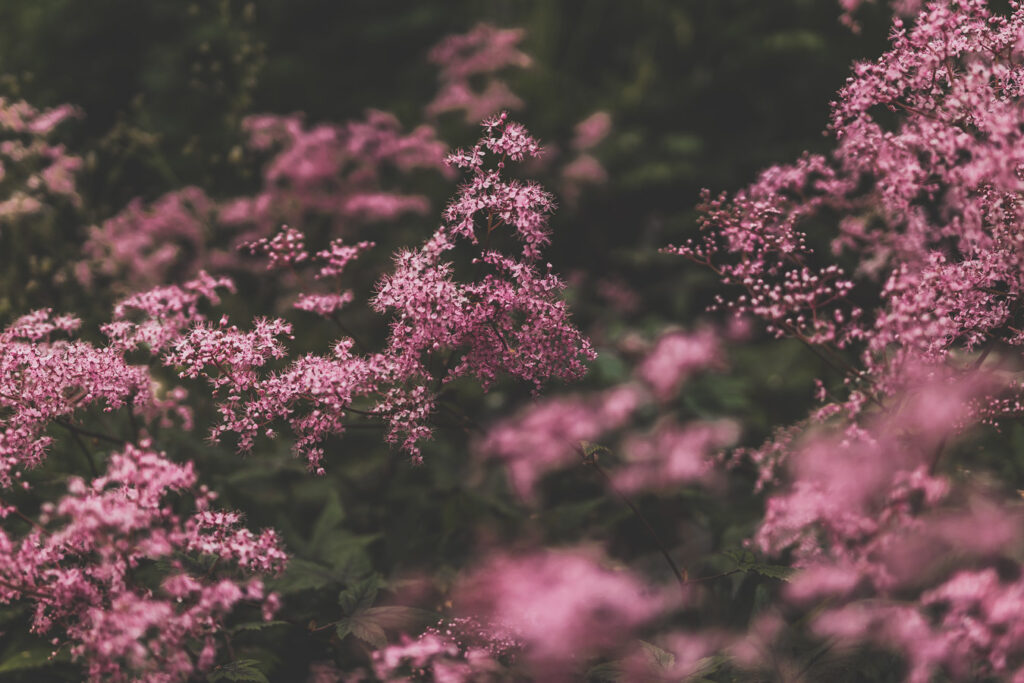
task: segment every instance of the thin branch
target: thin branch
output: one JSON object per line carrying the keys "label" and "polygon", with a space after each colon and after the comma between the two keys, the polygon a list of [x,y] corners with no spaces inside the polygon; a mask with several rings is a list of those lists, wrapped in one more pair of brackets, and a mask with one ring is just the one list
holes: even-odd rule
{"label": "thin branch", "polygon": [[687,579],[685,583],[689,584],[713,580],[726,577],[734,574],[743,572],[745,570],[738,568],[733,569],[713,575]]}
{"label": "thin branch", "polygon": [[332,313],[328,318],[337,325],[340,330],[352,340],[359,351],[368,353],[369,347],[354,334],[351,330],[340,318],[336,313]]}
{"label": "thin branch", "polygon": [[575,450],[579,453],[586,463],[592,466],[602,477],[611,491],[631,510],[644,526],[675,575],[680,587],[684,589],[688,581],[688,575],[684,568],[682,571],[672,558],[667,549],[660,539],[650,523],[633,501],[618,489],[611,478],[604,469],[600,467],[595,457],[587,455],[581,447],[575,445]]}
{"label": "thin branch", "polygon": [[77,426],[62,418],[58,418],[55,422],[66,429],[79,435],[119,445],[124,445],[130,443],[129,440],[90,430]]}
{"label": "thin branch", "polygon": [[347,406],[348,407],[342,408],[343,412],[349,412],[367,417],[376,418],[381,418],[386,415],[383,413],[378,413],[366,411]]}
{"label": "thin branch", "polygon": [[[12,505],[10,512],[14,514],[17,517],[45,535],[48,535],[50,532],[35,520],[29,517]],[[0,506],[5,503],[0,499]]]}
{"label": "thin branch", "polygon": [[53,598],[45,593],[33,590],[13,583],[6,580],[7,579],[0,578],[0,586],[13,590],[25,595],[29,595],[38,599],[44,602],[49,602]]}
{"label": "thin branch", "polygon": [[132,441],[136,444],[139,440],[139,434],[140,432],[139,425],[134,412],[134,405],[135,395],[133,394],[127,405],[129,422],[133,437]]}
{"label": "thin branch", "polygon": [[86,445],[77,431],[72,428],[68,427],[72,438],[84,455],[88,464],[91,475],[93,479],[98,478],[99,474],[93,455]]}

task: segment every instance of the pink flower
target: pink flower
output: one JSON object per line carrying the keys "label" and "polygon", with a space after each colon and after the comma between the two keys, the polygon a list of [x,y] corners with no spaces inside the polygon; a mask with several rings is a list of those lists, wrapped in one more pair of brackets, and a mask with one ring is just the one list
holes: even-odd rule
{"label": "pink flower", "polygon": [[[522,106],[522,102],[496,74],[510,68],[526,68],[532,64],[530,57],[516,48],[525,35],[521,29],[500,29],[482,22],[465,34],[449,36],[431,50],[429,58],[440,67],[440,89],[434,100],[427,106],[427,113],[432,116],[449,111],[464,110],[466,122],[473,123],[505,109],[515,109]],[[470,79],[486,77],[482,88],[475,88]]]}
{"label": "pink flower", "polygon": [[661,597],[651,592],[645,582],[626,571],[617,571],[602,566],[595,554],[584,550],[547,551],[521,556],[500,555],[490,558],[460,582],[456,590],[456,606],[463,613],[495,623],[523,644],[523,654],[536,674],[547,680],[555,680],[561,670],[573,660],[599,650],[604,651],[623,642],[633,630],[659,615],[665,604]]}
{"label": "pink flower", "polygon": [[[105,475],[88,482],[72,477],[67,494],[56,505],[46,504],[34,530],[17,539],[0,530],[0,602],[27,601],[35,607],[32,629],[38,634],[56,632],[58,641],[69,641],[72,657],[84,660],[91,680],[127,680],[134,677],[182,681],[213,664],[216,653],[214,635],[222,629],[224,617],[243,600],[274,605],[259,579],[222,578],[211,572],[189,574],[176,556],[182,554],[215,556],[251,572],[281,572],[286,558],[272,529],[257,535],[240,527],[238,513],[216,513],[208,508],[212,495],[201,492],[190,497],[197,514],[184,519],[173,512],[170,497],[184,497],[197,484],[193,463],[174,464],[144,443],[111,455]],[[142,562],[162,559],[170,566],[158,594],[139,581],[133,571]]]}

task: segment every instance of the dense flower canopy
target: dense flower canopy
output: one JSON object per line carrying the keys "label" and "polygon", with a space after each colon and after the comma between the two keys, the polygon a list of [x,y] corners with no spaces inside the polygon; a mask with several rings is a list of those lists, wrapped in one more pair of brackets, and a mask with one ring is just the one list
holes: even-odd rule
{"label": "dense flower canopy", "polygon": [[[1019,349],[1024,345],[1024,6],[998,11],[983,0],[893,1],[889,47],[879,59],[855,63],[830,107],[827,150],[765,169],[743,190],[701,196],[697,226],[663,250],[668,267],[693,273],[707,316],[671,324],[643,312],[644,298],[614,273],[558,275],[560,217],[614,176],[603,160],[637,143],[628,117],[592,107],[566,124],[567,141],[546,148],[505,110],[524,106],[503,78],[535,63],[520,47],[525,32],[482,24],[440,42],[428,56],[441,70],[428,124],[408,126],[382,110],[339,124],[280,114],[241,115],[237,156],[254,165],[248,193],[187,185],[84,214],[74,257],[47,284],[81,291],[10,315],[0,331],[0,634],[15,633],[91,680],[267,680],[267,674],[314,680],[819,680],[1024,680],[1024,508],[1024,470],[1014,457],[1024,402]],[[0,99],[0,236],[80,206],[79,159],[53,140],[59,124],[80,112]],[[441,139],[453,110],[483,124],[475,145],[450,150]],[[782,386],[805,381],[806,404],[784,405]],[[104,308],[67,313],[55,301],[79,301],[84,292]],[[854,26],[866,3],[841,0],[842,21]],[[591,284],[607,311],[574,306]],[[448,186],[448,203],[432,205],[431,183]],[[755,366],[767,389],[736,378]],[[560,203],[535,177],[554,178]],[[0,647],[0,672],[14,660]]]}

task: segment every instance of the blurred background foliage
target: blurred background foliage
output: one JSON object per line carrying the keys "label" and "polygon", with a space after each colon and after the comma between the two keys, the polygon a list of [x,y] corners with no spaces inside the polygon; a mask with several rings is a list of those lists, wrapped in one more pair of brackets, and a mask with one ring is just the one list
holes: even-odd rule
{"label": "blurred background foliage", "polygon": [[[198,185],[216,199],[252,192],[260,185],[260,158],[244,150],[240,122],[247,114],[304,112],[307,122],[343,122],[371,107],[391,111],[412,128],[437,89],[436,68],[425,59],[430,47],[449,34],[464,32],[480,21],[527,31],[522,49],[534,58],[534,66],[507,76],[526,106],[513,116],[548,144],[554,157],[568,148],[576,124],[598,109],[611,113],[613,130],[596,150],[610,180],[565,204],[553,219],[554,242],[546,257],[572,284],[568,294],[577,321],[594,339],[601,355],[585,384],[595,388],[624,380],[630,372],[629,335],[653,336],[668,325],[696,326],[716,284],[700,269],[656,251],[695,232],[698,189],[736,190],[766,166],[795,159],[804,149],[822,150],[829,103],[855,59],[876,57],[885,47],[885,8],[868,8],[860,36],[839,25],[835,0],[451,0],[428,2],[397,0],[4,0],[0,7],[0,94],[47,107],[71,102],[85,114],[60,128],[60,138],[86,162],[80,181],[82,209],[68,207],[0,230],[0,323],[39,306],[77,312],[94,326],[108,317],[114,294],[77,288],[65,268],[77,258],[86,227],[113,216],[134,196],[149,200],[187,185]],[[420,605],[443,610],[446,584],[480,547],[535,541],[572,544],[588,540],[603,543],[619,558],[668,580],[668,571],[633,515],[605,491],[593,472],[583,468],[551,477],[542,510],[525,508],[509,494],[500,469],[471,458],[470,435],[443,424],[418,469],[382,445],[379,430],[355,430],[328,450],[326,478],[313,478],[289,455],[286,441],[266,442],[247,460],[202,440],[213,409],[200,403],[196,434],[159,434],[159,447],[198,463],[205,479],[222,492],[224,505],[245,509],[252,525],[278,526],[296,558],[278,587],[287,597],[280,625],[238,633],[233,652],[242,663],[220,671],[226,680],[301,680],[309,661],[332,661],[349,668],[366,658],[366,643],[309,626],[338,620],[337,591],[367,577],[379,577],[385,600],[399,600],[414,577],[430,577]],[[732,351],[728,371],[696,380],[675,407],[680,417],[732,416],[741,420],[748,445],[808,412],[814,378],[828,372],[809,351],[759,336],[750,342]],[[638,503],[693,575],[710,575],[737,567],[736,551],[759,513],[758,501],[690,489],[673,496],[646,496]],[[50,649],[19,635],[0,648],[0,675],[64,679],[67,662],[46,662]],[[777,589],[778,579],[751,570],[720,580],[721,611],[740,625],[765,601],[755,595]],[[374,234],[383,260],[390,249],[427,237],[454,186],[434,179],[415,189],[431,196],[434,211]],[[482,422],[530,399],[523,387],[499,386],[485,397],[467,385],[454,389]],[[235,320],[266,312],[273,295],[266,283],[246,285],[224,305]],[[297,320],[299,348],[326,352],[336,333],[329,326]],[[473,142],[478,131],[453,114],[438,121],[441,137],[456,146]],[[640,305],[617,310],[599,295],[602,279],[628,284]],[[34,476],[50,484],[76,457],[59,453]],[[385,321],[365,313],[358,319],[369,339],[383,339]],[[25,616],[6,609],[0,629],[15,635]],[[95,416],[111,433],[128,429],[117,416]],[[357,283],[357,295],[369,296],[374,281]],[[538,179],[555,189],[558,181],[540,171]]]}

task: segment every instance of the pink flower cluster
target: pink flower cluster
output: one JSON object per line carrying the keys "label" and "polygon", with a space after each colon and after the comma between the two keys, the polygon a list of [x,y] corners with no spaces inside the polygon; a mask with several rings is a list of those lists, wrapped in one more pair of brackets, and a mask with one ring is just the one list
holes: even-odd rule
{"label": "pink flower cluster", "polygon": [[54,316],[47,310],[25,315],[0,332],[0,488],[9,488],[23,471],[42,463],[53,438],[46,433],[53,423],[72,430],[76,412],[96,404],[108,412],[127,406],[132,410],[146,405],[150,399],[150,381],[146,369],[129,365],[118,350],[108,347],[98,348],[86,342],[51,338],[59,332],[72,332],[78,328],[79,320],[65,316]]}
{"label": "pink flower cluster", "polygon": [[216,221],[216,204],[199,187],[187,187],[166,194],[147,205],[137,198],[115,216],[98,225],[90,226],[83,250],[84,259],[76,266],[76,277],[85,285],[95,285],[97,277],[112,281],[123,287],[125,283],[134,290],[168,284],[178,278],[193,276],[201,267],[218,268],[228,265],[211,250]]}
{"label": "pink flower cluster", "polygon": [[[722,664],[799,679],[807,669],[789,668],[793,642],[820,642],[817,657],[867,647],[893,652],[904,660],[907,680],[1024,679],[1024,593],[1020,491],[971,473],[985,465],[973,439],[1024,415],[1024,383],[1019,379],[1024,295],[1024,6],[1014,1],[1004,16],[979,0],[892,3],[914,20],[894,19],[890,50],[873,63],[858,63],[831,108],[832,151],[765,170],[750,187],[731,195],[704,193],[698,235],[668,250],[711,270],[727,288],[711,308],[763,322],[768,334],[806,345],[833,376],[815,383],[819,405],[806,419],[779,427],[761,448],[732,448],[744,435],[737,422],[690,408],[697,375],[723,366],[724,342],[741,333],[668,330],[623,352],[638,352],[631,376],[599,390],[544,399],[490,425],[472,447],[506,465],[512,489],[532,504],[542,503],[555,471],[586,465],[636,516],[678,580],[671,592],[601,549],[579,546],[488,554],[448,582],[451,617],[415,638],[405,635],[364,660],[378,679],[497,680],[511,668],[537,680],[567,680],[596,657],[634,679],[676,679]],[[491,110],[517,102],[495,73],[530,63],[518,47],[523,33],[481,25],[434,48],[443,87],[429,111],[489,112],[478,143],[447,155],[429,126],[404,133],[395,118],[377,111],[349,125],[305,125],[300,116],[256,116],[246,120],[253,150],[273,153],[258,195],[217,204],[193,187],[129,209],[91,232],[84,275],[125,279],[131,289],[101,329],[110,342],[102,347],[76,339],[80,320],[41,309],[0,331],[0,489],[24,488],[61,433],[84,454],[93,475],[67,479],[67,493],[26,513],[5,496],[0,502],[0,602],[31,605],[33,629],[84,662],[92,679],[183,680],[212,668],[230,613],[251,611],[269,619],[279,600],[257,577],[280,572],[287,559],[276,532],[247,530],[240,512],[217,510],[191,462],[182,464],[155,450],[149,431],[177,414],[190,424],[184,387],[161,388],[148,368],[126,360],[144,355],[209,390],[219,416],[210,436],[247,452],[285,426],[311,471],[322,474],[329,445],[355,424],[387,427],[385,439],[417,462],[442,410],[464,427],[479,427],[450,400],[456,379],[487,389],[504,379],[533,391],[582,378],[596,351],[573,322],[562,295],[565,285],[541,256],[550,241],[554,197],[537,183],[511,178],[506,165],[539,158],[544,150],[523,126]],[[356,340],[345,324],[357,294],[342,285],[374,243],[353,239],[352,223],[427,210],[425,198],[386,189],[387,170],[441,169],[442,161],[466,174],[434,233],[419,246],[396,250],[392,269],[378,278],[369,306],[391,323],[377,350]],[[726,493],[738,472],[757,492],[758,522],[730,535],[749,537],[723,573],[692,577],[674,558],[706,552],[700,538],[667,548],[641,511],[674,494]],[[258,316],[246,330],[210,313],[236,285],[204,267],[237,268],[239,246],[264,260],[293,307],[335,321],[344,333],[327,352],[298,355],[289,351],[298,323]],[[589,152],[610,131],[610,116],[599,112],[580,124],[565,181],[600,181],[600,165]],[[722,625],[715,581],[737,575],[728,592],[734,597],[754,574],[781,581],[748,616]],[[19,136],[44,135],[71,110],[44,112],[0,102],[0,124]],[[91,407],[126,419],[135,434],[128,440],[81,424]],[[25,184],[67,195],[73,162]],[[52,153],[30,145],[0,147],[9,156]],[[96,442],[117,444],[94,459]],[[629,298],[610,284],[607,298]],[[863,3],[841,0],[847,14]],[[340,678],[332,663],[318,673]],[[210,226],[231,228],[215,239]]]}
{"label": "pink flower cluster", "polygon": [[255,225],[254,237],[259,238],[284,223],[301,230],[310,216],[319,215],[333,219],[336,232],[345,232],[348,225],[355,221],[388,220],[409,212],[425,213],[429,205],[422,196],[390,192],[381,187],[381,175],[390,167],[406,174],[419,168],[442,171],[446,146],[436,138],[432,128],[424,124],[406,135],[395,116],[379,111],[369,111],[364,121],[353,121],[340,126],[319,124],[307,129],[298,115],[286,116],[265,115],[250,117],[244,124],[250,136],[250,146],[256,150],[279,150],[264,169],[264,187],[256,196],[233,199],[221,207],[220,219],[225,225]]}
{"label": "pink flower cluster", "polygon": [[[520,126],[502,115],[484,123],[485,135],[472,150],[454,152],[449,161],[473,173],[445,212],[445,222],[421,248],[397,252],[394,272],[381,278],[371,305],[379,312],[393,314],[390,336],[382,353],[354,354],[352,339],[339,341],[332,356],[305,356],[278,372],[260,373],[270,361],[288,355],[278,337],[291,335],[291,325],[281,320],[258,320],[250,333],[225,325],[196,324],[178,338],[163,361],[185,377],[207,377],[220,397],[221,424],[213,429],[214,440],[233,432],[241,451],[250,451],[258,434],[275,435],[274,422],[284,420],[299,437],[293,446],[314,471],[322,471],[323,440],[345,432],[345,418],[352,412],[388,421],[388,439],[419,460],[419,442],[431,435],[429,422],[440,386],[462,376],[473,376],[485,389],[500,377],[507,376],[529,383],[537,392],[549,380],[575,380],[585,373],[585,362],[595,356],[588,342],[572,324],[560,293],[565,286],[550,270],[537,267],[541,247],[548,242],[548,215],[553,209],[552,199],[539,185],[504,178],[504,162],[539,155],[541,146]],[[310,260],[300,231],[290,227],[276,236],[253,245],[270,255],[272,264],[293,269],[309,261],[322,263],[316,278],[339,277],[347,265],[373,243],[346,245],[337,239]],[[298,308],[331,317],[354,297],[351,291],[299,295]],[[470,281],[456,281],[453,263],[444,259],[462,239],[482,249],[473,262],[475,274]],[[523,260],[488,247],[503,232],[523,243]],[[184,319],[161,315],[161,323],[172,335]],[[132,338],[139,332],[126,323],[110,331]],[[167,298],[167,290],[154,290],[143,298]],[[211,298],[212,287],[228,283],[206,283],[206,291],[192,289]],[[488,156],[499,157],[495,169],[485,166]],[[352,404],[361,398],[373,401],[358,409]],[[192,323],[200,322],[192,307],[187,310]]]}
{"label": "pink flower cluster", "polygon": [[[234,613],[273,615],[280,599],[258,577],[282,572],[287,558],[274,530],[249,531],[240,513],[215,509],[215,494],[200,484],[193,462],[178,463],[153,445],[157,428],[192,427],[193,380],[205,382],[221,419],[212,427],[212,441],[231,438],[243,453],[284,425],[294,436],[293,447],[315,473],[323,473],[325,443],[347,431],[349,420],[385,423],[387,440],[418,461],[449,382],[469,376],[485,390],[501,379],[516,380],[536,393],[551,382],[579,380],[596,354],[572,321],[562,295],[565,285],[540,257],[549,240],[554,198],[537,183],[510,178],[505,165],[539,157],[543,149],[524,127],[502,114],[488,117],[478,144],[450,155],[428,125],[406,133],[392,115],[371,111],[364,121],[306,126],[300,116],[253,116],[246,121],[252,151],[272,153],[258,194],[221,202],[190,186],[146,204],[136,199],[117,216],[90,228],[75,275],[88,287],[116,285],[121,296],[109,321],[100,326],[106,345],[77,340],[81,320],[42,309],[19,318],[0,333],[0,489],[26,489],[0,500],[0,602],[32,606],[32,629],[72,655],[94,680],[188,680],[224,661],[219,646]],[[241,267],[240,248],[265,261],[296,308],[332,319],[348,334],[341,312],[357,298],[341,281],[374,242],[350,240],[354,224],[426,211],[426,198],[387,188],[390,177],[423,169],[467,175],[437,229],[420,247],[396,251],[394,269],[379,279],[370,306],[392,320],[386,342],[377,353],[346,335],[326,355],[290,355],[293,325],[283,318],[256,317],[247,330],[212,312],[246,279],[264,274]],[[592,627],[594,638],[578,644],[590,653],[639,627],[660,612],[660,601],[646,593],[639,579],[606,569],[583,552],[491,561],[491,569],[509,574],[509,589],[528,591],[527,579],[538,572],[551,579],[565,634]],[[564,656],[544,649],[538,629],[508,613],[515,639],[457,618],[459,641],[439,630],[375,660],[379,676],[408,663],[470,678],[523,650],[529,659],[562,667]],[[447,106],[485,106],[458,88],[487,74],[492,85],[482,94],[488,108],[516,103],[493,73],[530,62],[516,47],[522,32],[481,28],[434,51],[442,64]],[[92,475],[68,477],[67,494],[48,501],[27,483],[50,452],[80,455]],[[18,135],[44,135],[72,109],[40,113],[22,106],[0,107],[0,120]],[[74,163],[56,162],[24,187],[68,195]],[[56,154],[60,148],[19,149],[4,142],[3,154]],[[481,597],[469,581],[462,595],[468,605]],[[168,385],[162,365],[176,373],[186,386]],[[622,623],[600,624],[609,609],[624,617]],[[496,614],[520,599],[514,596],[492,610]],[[572,597],[576,583],[590,588]]]}
{"label": "pink flower cluster", "polygon": [[[1022,48],[1019,37],[1024,29],[1024,11],[1017,8],[1007,17],[991,14],[983,1],[930,3],[909,29],[895,19],[892,49],[874,63],[859,63],[834,104],[831,128],[837,144],[830,158],[808,155],[792,166],[769,168],[756,184],[732,197],[706,198],[701,237],[669,250],[711,268],[739,293],[720,302],[725,308],[764,319],[770,331],[809,343],[863,389],[851,408],[901,387],[900,374],[920,360],[962,366],[971,353],[989,354],[995,345],[1019,346],[1023,340],[1014,321],[1021,289],[1021,251],[1016,229],[1022,216],[1018,197],[1022,187],[1020,79],[1024,77],[1016,60]],[[835,254],[853,253],[860,265],[852,275],[811,249],[804,227],[833,211],[843,214],[832,243]],[[883,122],[878,115],[883,108],[899,114],[895,126]],[[847,351],[859,352],[863,373],[854,373]],[[868,315],[858,303],[875,297],[879,302]]]}
{"label": "pink flower cluster", "polygon": [[494,424],[476,446],[481,453],[504,461],[514,489],[524,498],[533,499],[535,486],[544,475],[590,459],[598,460],[603,447],[595,449],[595,444],[614,436],[622,437],[621,461],[612,473],[611,482],[622,491],[653,490],[704,480],[713,468],[712,453],[733,443],[738,436],[737,425],[728,421],[708,421],[679,425],[668,416],[652,428],[641,427],[641,413],[676,396],[689,375],[721,364],[719,340],[709,329],[692,334],[670,332],[659,339],[638,364],[634,379],[606,390],[585,395],[552,398],[531,406],[517,415]]}
{"label": "pink flower cluster", "polygon": [[[249,602],[262,607],[266,619],[276,610],[277,596],[266,592],[260,579],[236,580],[224,565],[221,572],[198,570],[192,562],[209,563],[209,558],[219,558],[250,571],[275,574],[283,569],[286,557],[273,530],[256,535],[238,527],[239,515],[213,512],[209,506],[215,495],[201,487],[191,498],[195,513],[185,517],[176,514],[170,500],[196,488],[196,477],[192,464],[176,465],[145,442],[111,455],[105,475],[88,482],[72,477],[65,496],[55,503],[44,503],[38,522],[24,516],[31,526],[19,537],[0,529],[0,602],[27,601],[34,606],[33,630],[41,634],[54,634],[54,644],[69,643],[72,657],[86,659],[91,680],[183,680],[213,665],[216,652],[215,634],[221,629],[225,616],[240,603]],[[168,568],[153,573],[160,562]]]}
{"label": "pink flower cluster", "polygon": [[[467,123],[474,123],[506,109],[519,109],[523,103],[497,74],[512,67],[524,68],[531,65],[532,59],[517,47],[525,36],[521,29],[502,29],[482,22],[465,34],[450,36],[434,47],[429,58],[440,67],[440,85],[438,93],[427,108],[427,114],[433,116],[450,111],[464,111]],[[482,88],[475,84],[473,79],[485,78]]]}
{"label": "pink flower cluster", "polygon": [[64,121],[80,114],[74,107],[64,105],[48,110],[38,110],[26,102],[0,98],[0,189],[0,224],[9,224],[24,216],[40,213],[54,198],[62,198],[76,205],[81,202],[75,184],[75,174],[81,169],[82,161],[79,157],[69,155],[63,144],[52,144],[48,139],[55,128]]}
{"label": "pink flower cluster", "polygon": [[[91,481],[70,477],[66,495],[56,502],[42,501],[36,520],[0,497],[0,603],[26,602],[34,607],[33,631],[52,636],[55,647],[69,646],[72,657],[83,660],[93,680],[183,680],[214,665],[217,649],[215,636],[234,607],[246,602],[262,605],[266,616],[274,611],[277,597],[265,591],[258,578],[238,579],[236,567],[248,574],[277,574],[287,559],[273,530],[255,534],[241,527],[239,514],[212,511],[213,493],[198,485],[193,465],[173,463],[144,438],[138,446],[79,424],[82,414],[93,405],[111,413],[123,408],[148,420],[166,424],[166,412],[185,412],[180,391],[158,399],[147,367],[127,364],[123,354],[143,343],[157,354],[201,315],[195,310],[200,296],[216,300],[216,289],[231,283],[205,275],[181,287],[166,287],[132,297],[118,306],[116,319],[105,329],[115,343],[104,348],[62,336],[76,333],[81,321],[44,310],[21,317],[0,333],[0,488],[29,488],[24,472],[41,464],[55,439],[50,428],[62,429],[80,448],[94,474]],[[96,474],[96,457],[85,441],[119,442],[122,449],[107,456],[105,475]],[[192,514],[180,515],[174,502],[191,490]],[[224,561],[220,572],[197,570],[195,562],[209,564],[211,557]],[[129,311],[149,317],[141,322],[127,322]]]}
{"label": "pink flower cluster", "polygon": [[505,633],[505,629],[482,623],[474,618],[454,617],[427,629],[414,639],[404,635],[399,643],[375,652],[373,656],[373,674],[381,680],[408,680],[409,676],[427,677],[432,676],[433,680],[460,683],[467,681],[500,680],[503,669],[501,661],[514,662],[522,644]]}
{"label": "pink flower cluster", "polygon": [[[381,111],[369,111],[365,119],[340,125],[320,124],[306,129],[300,116],[261,115],[248,118],[245,123],[253,151],[274,153],[263,170],[263,186],[256,195],[216,201],[196,186],[169,193],[147,205],[137,198],[113,218],[91,228],[75,276],[86,285],[94,284],[99,276],[136,291],[194,276],[201,270],[220,272],[244,268],[237,251],[242,249],[268,256],[273,267],[290,248],[294,258],[304,259],[304,243],[290,244],[312,220],[327,219],[334,234],[352,234],[354,226],[371,221],[390,220],[409,213],[425,213],[429,207],[425,197],[384,188],[384,179],[394,170],[407,175],[421,169],[449,173],[444,163],[446,147],[425,124],[406,134],[395,117]],[[292,226],[291,231],[270,235],[284,224]]]}
{"label": "pink flower cluster", "polygon": [[112,346],[126,352],[145,346],[152,354],[156,355],[166,350],[179,340],[180,336],[192,326],[205,320],[205,316],[199,310],[200,302],[204,299],[215,306],[221,302],[217,289],[235,292],[235,284],[228,278],[214,278],[202,270],[196,279],[177,285],[160,286],[150,290],[132,295],[117,303],[114,309],[112,321],[102,326],[102,330],[110,340]]}
{"label": "pink flower cluster", "polygon": [[[1015,494],[969,483],[958,444],[985,423],[998,425],[1021,415],[1020,383],[1014,376],[1023,337],[1018,326],[1022,286],[1021,193],[1024,189],[1024,102],[1024,8],[1014,1],[1007,16],[994,13],[983,0],[948,0],[925,3],[910,24],[894,19],[890,50],[875,62],[857,64],[833,106],[831,129],[836,145],[830,156],[805,156],[795,164],[767,169],[755,184],[731,197],[706,195],[701,236],[669,250],[712,269],[736,294],[720,299],[718,307],[761,318],[771,333],[800,340],[841,376],[841,381],[818,385],[822,406],[803,423],[781,431],[761,449],[743,451],[760,471],[759,485],[769,491],[765,515],[753,542],[762,552],[788,558],[801,569],[785,592],[790,605],[813,611],[811,633],[848,646],[868,644],[901,653],[907,664],[907,681],[930,681],[939,673],[957,680],[980,676],[1020,680],[1024,640],[1007,613],[1019,603],[1019,505]],[[758,639],[769,652],[784,629],[764,623]],[[825,241],[816,233],[831,223],[833,260],[810,247]],[[746,653],[748,665],[766,664],[763,656]],[[849,272],[838,264],[840,258],[857,265]]]}

